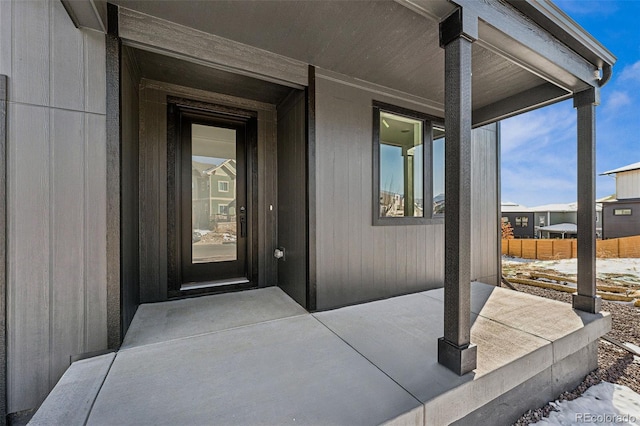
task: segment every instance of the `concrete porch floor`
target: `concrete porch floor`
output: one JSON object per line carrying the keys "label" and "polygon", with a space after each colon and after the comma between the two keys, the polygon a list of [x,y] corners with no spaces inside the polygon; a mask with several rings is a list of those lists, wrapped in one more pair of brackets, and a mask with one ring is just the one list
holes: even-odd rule
{"label": "concrete porch floor", "polygon": [[73,363],[29,424],[102,425],[273,425],[296,424],[323,425],[371,425],[388,423],[406,425],[487,424],[508,424],[529,408],[535,408],[575,384],[597,365],[595,340],[610,329],[609,314],[592,315],[572,310],[569,305],[483,284],[472,283],[472,341],[478,345],[478,369],[461,378],[437,363],[437,339],[443,335],[443,289],[434,290],[312,314],[308,313],[276,287],[140,306],[120,351]]}

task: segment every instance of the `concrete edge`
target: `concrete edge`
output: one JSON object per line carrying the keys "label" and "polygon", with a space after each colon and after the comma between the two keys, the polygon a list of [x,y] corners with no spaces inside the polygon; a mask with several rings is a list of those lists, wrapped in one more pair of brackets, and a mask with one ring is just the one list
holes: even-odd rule
{"label": "concrete edge", "polygon": [[396,417],[381,424],[381,426],[410,426],[425,425],[425,412],[424,407],[425,406],[421,405],[413,409]]}
{"label": "concrete edge", "polygon": [[[430,400],[425,403],[425,425],[449,424],[458,420],[473,412],[508,391],[520,385],[553,365],[553,351],[551,342],[509,363],[481,376],[477,376],[471,381],[466,382],[455,388]],[[464,404],[459,403],[464,400]]]}
{"label": "concrete edge", "polygon": [[[583,327],[553,341],[547,340],[548,344],[514,361],[464,384],[425,403],[425,424],[449,424],[459,420],[479,409],[484,405],[515,389],[549,369],[552,375],[554,389],[561,389],[559,379],[553,373],[559,369],[562,364],[593,347],[594,343],[611,328],[611,315],[607,312],[603,312],[601,317],[586,323]],[[460,404],[455,404],[461,400],[467,401],[466,407],[471,407],[471,411],[463,410]],[[588,365],[589,372],[593,370],[593,365]],[[580,370],[582,377],[588,373],[584,373]],[[552,352],[545,355],[545,351]]]}
{"label": "concrete edge", "polygon": [[573,354],[593,342],[597,340],[611,330],[612,320],[610,312],[602,312],[600,318],[596,318],[583,325],[580,329],[559,338],[551,342],[553,347],[553,362],[556,363]]}
{"label": "concrete edge", "polygon": [[497,425],[512,424],[524,413],[528,410],[540,407],[551,401],[555,400],[562,392],[573,389],[583,381],[585,376],[597,367],[597,342],[593,342],[575,353],[545,369],[536,375],[463,417],[452,424],[456,426],[469,425]]}
{"label": "concrete edge", "polygon": [[33,416],[28,425],[35,426],[60,425],[85,425],[98,395],[116,357],[116,352],[74,362],[63,375]]}

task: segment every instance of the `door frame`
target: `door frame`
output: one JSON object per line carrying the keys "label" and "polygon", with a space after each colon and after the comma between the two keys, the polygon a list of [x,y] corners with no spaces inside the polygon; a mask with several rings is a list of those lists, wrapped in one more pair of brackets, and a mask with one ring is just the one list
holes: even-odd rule
{"label": "door frame", "polygon": [[[167,295],[169,299],[226,292],[258,287],[258,216],[257,212],[258,204],[257,166],[258,162],[257,151],[257,112],[238,108],[192,100],[168,95],[167,100],[167,261]],[[180,178],[180,149],[181,139],[180,130],[181,117],[184,113],[217,119],[245,122],[246,129],[246,206],[247,210],[246,219],[247,226],[246,275],[248,282],[224,284],[201,288],[180,289],[182,284],[181,246],[180,229],[181,225]]]}

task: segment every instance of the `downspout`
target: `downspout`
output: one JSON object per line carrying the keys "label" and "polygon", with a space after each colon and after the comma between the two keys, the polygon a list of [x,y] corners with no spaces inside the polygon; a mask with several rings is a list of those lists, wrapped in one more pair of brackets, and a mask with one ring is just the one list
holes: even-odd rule
{"label": "downspout", "polygon": [[612,65],[607,63],[605,63],[602,68],[602,76],[599,81],[599,87],[603,87],[610,79],[612,75]]}

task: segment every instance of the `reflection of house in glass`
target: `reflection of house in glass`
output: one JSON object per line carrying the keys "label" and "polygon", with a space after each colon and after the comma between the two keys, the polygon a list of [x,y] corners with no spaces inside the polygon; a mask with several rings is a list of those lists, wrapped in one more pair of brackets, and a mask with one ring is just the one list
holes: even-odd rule
{"label": "reflection of house in glass", "polygon": [[445,197],[444,193],[440,193],[433,198],[433,213],[436,214],[444,214],[445,210]]}
{"label": "reflection of house in glass", "polygon": [[216,167],[207,170],[205,174],[209,175],[210,193],[210,206],[211,216],[217,220],[221,220],[228,221],[230,217],[234,217],[236,213],[236,161],[233,159],[226,159],[223,163]]}
{"label": "reflection of house in glass", "polygon": [[233,219],[236,213],[236,161],[232,159],[227,159],[219,165],[215,165],[192,161],[192,190],[193,216],[192,221],[194,229],[211,229],[211,225],[220,222],[227,222]]}
{"label": "reflection of house in glass", "polygon": [[387,191],[383,190],[380,190],[380,217],[399,217],[404,216],[404,199],[402,195]]}
{"label": "reflection of house in glass", "polygon": [[[388,191],[382,190],[380,192],[380,217],[401,217],[405,216],[405,199],[403,195]],[[419,217],[423,216],[423,199],[414,199],[414,216]]]}

